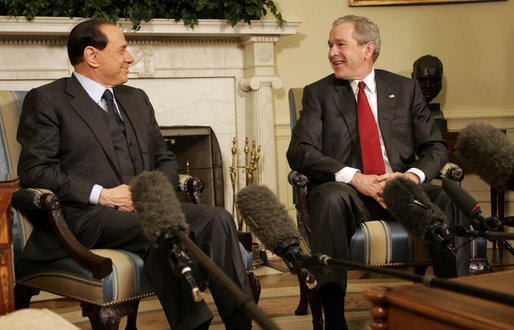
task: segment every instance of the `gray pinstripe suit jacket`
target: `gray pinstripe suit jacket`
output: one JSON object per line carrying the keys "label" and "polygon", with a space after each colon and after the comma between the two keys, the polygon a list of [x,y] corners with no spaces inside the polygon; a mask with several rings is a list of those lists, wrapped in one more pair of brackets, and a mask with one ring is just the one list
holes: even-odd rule
{"label": "gray pinstripe suit jacket", "polygon": [[[121,184],[121,176],[116,165],[115,154],[108,128],[100,109],[82,87],[75,77],[60,79],[30,91],[24,101],[17,137],[22,146],[18,167],[22,187],[37,187],[50,189],[60,197],[65,215],[71,229],[80,241],[88,248],[94,244],[102,231],[106,218],[102,216],[101,207],[87,204],[93,184],[99,184],[108,189]],[[155,119],[154,112],[147,96],[142,90],[126,86],[119,86],[114,88],[115,97],[134,129],[145,170],[159,169],[166,174],[174,185],[178,184],[178,179],[175,155],[168,151]],[[24,250],[24,257],[32,259],[51,259],[66,255],[50,228],[41,223],[35,229]]]}

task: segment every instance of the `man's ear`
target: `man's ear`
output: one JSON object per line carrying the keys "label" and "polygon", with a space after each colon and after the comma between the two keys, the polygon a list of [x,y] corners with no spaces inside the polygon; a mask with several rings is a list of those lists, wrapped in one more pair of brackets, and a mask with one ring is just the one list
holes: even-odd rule
{"label": "man's ear", "polygon": [[95,48],[91,46],[87,46],[84,50],[83,54],[84,60],[90,67],[96,68],[99,66],[98,57],[98,50]]}
{"label": "man's ear", "polygon": [[373,53],[375,49],[375,44],[372,40],[365,45],[365,52],[364,56],[365,60],[369,59],[370,57],[373,61],[372,56],[373,58]]}

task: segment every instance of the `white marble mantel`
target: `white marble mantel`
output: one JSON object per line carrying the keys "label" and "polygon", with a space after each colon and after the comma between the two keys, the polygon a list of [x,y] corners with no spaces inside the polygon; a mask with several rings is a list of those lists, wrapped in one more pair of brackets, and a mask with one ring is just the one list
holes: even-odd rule
{"label": "white marble mantel", "polygon": [[[232,190],[228,168],[231,164],[232,139],[237,136],[239,149],[243,149],[245,137],[262,145],[258,183],[268,185],[275,193],[277,189],[277,170],[275,146],[274,113],[271,89],[281,87],[281,79],[276,73],[274,46],[279,37],[295,34],[299,22],[287,22],[282,28],[274,21],[252,21],[251,25],[240,23],[233,27],[224,20],[200,20],[198,26],[193,29],[173,20],[157,19],[148,22],[142,22],[140,31],[133,31],[131,21],[122,21],[117,24],[126,34],[129,50],[135,58],[135,63],[131,66],[128,84],[142,88],[147,92],[155,108],[157,120],[161,126],[190,125],[212,126],[222,150],[225,185],[225,207],[232,211]],[[28,23],[24,17],[10,17],[0,16],[0,89],[25,90],[71,74],[73,70],[67,58],[66,47],[67,34],[81,19],[38,17]],[[244,155],[241,151],[238,162],[244,164]],[[245,176],[239,172],[241,186]]]}

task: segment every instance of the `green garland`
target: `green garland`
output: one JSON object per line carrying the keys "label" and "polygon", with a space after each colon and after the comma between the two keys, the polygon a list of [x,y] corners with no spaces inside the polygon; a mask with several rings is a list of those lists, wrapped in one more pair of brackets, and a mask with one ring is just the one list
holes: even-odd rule
{"label": "green garland", "polygon": [[225,19],[233,26],[241,21],[249,23],[253,20],[258,20],[269,12],[273,14],[279,25],[283,27],[284,21],[273,0],[0,0],[0,15],[15,16],[24,16],[30,21],[36,16],[88,17],[96,19],[100,18],[115,22],[120,18],[128,18],[133,24],[133,29],[138,30],[142,21],[148,21],[154,18],[164,18],[178,21],[182,20],[184,24],[193,28],[198,24],[198,19],[206,18],[215,19]]}

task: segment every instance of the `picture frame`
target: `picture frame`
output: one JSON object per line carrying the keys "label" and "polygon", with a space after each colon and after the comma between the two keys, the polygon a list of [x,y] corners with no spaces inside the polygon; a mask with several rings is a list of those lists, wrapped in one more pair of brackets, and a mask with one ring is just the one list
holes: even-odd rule
{"label": "picture frame", "polygon": [[349,0],[350,7],[369,6],[374,6],[407,5],[432,4],[462,3],[480,2],[503,1],[508,1],[506,0]]}

